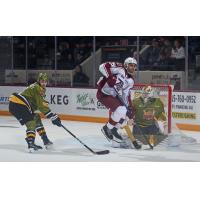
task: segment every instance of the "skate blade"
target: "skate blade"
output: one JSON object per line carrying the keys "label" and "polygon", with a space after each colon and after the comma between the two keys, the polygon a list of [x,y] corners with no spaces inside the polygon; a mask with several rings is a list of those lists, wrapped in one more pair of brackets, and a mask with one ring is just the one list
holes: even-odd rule
{"label": "skate blade", "polygon": [[35,149],[31,148],[26,151],[29,153],[33,153],[42,151],[44,149],[33,150]]}
{"label": "skate blade", "polygon": [[44,145],[46,150],[54,150],[53,144],[49,145]]}
{"label": "skate blade", "polygon": [[121,140],[117,138],[115,136],[113,137],[113,141],[114,141],[118,143],[123,143],[123,140]]}

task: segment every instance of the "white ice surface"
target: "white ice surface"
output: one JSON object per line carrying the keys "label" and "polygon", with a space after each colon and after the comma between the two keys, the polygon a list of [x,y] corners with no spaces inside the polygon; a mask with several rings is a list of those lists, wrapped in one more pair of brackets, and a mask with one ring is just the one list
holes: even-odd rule
{"label": "white ice surface", "polygon": [[[36,161],[40,162],[47,161],[72,161],[76,162],[81,161],[81,162],[90,161],[90,162],[103,161],[107,162],[111,161],[127,161],[125,162],[140,161],[200,161],[200,134],[193,132],[183,131],[184,133],[197,139],[197,144],[182,145],[178,147],[157,146],[152,150],[118,149],[112,148],[110,144],[103,135],[100,130],[103,124],[97,123],[90,123],[70,121],[63,121],[64,125],[81,140],[87,145],[95,151],[109,149],[110,153],[106,155],[94,155],[90,152],[75,139],[64,130],[63,128],[55,126],[47,119],[43,120],[43,122],[49,137],[54,143],[54,150],[43,150],[39,152],[32,153],[27,153],[27,145],[24,139],[25,137],[25,126],[21,126],[14,117],[6,117],[0,116],[0,161]],[[36,138],[36,143],[42,145],[41,139],[38,135]]]}

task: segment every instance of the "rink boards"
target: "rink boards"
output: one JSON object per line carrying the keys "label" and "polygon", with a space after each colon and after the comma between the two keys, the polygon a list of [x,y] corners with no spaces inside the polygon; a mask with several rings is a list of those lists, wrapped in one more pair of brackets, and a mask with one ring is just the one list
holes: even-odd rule
{"label": "rink boards", "polygon": [[[69,120],[79,121],[94,122],[98,122],[102,123],[107,121],[108,114],[108,110],[97,100],[96,95],[96,89],[76,88],[54,88],[48,87],[47,89],[46,98],[52,111],[59,114],[62,119]],[[172,103],[172,124],[176,124],[179,128],[187,130],[191,130],[200,131],[200,93],[188,92],[173,92]],[[8,107],[9,97],[12,93],[21,91],[26,87],[12,86],[0,86],[0,115],[10,115],[8,111]]]}

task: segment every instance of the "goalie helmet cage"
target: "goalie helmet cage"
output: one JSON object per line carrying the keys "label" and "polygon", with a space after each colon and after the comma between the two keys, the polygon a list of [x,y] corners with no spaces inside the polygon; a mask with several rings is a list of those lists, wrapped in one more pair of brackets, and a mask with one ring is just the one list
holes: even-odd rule
{"label": "goalie helmet cage", "polygon": [[168,133],[171,133],[172,125],[172,97],[173,85],[159,84],[135,84],[133,88],[131,97],[132,99],[140,96],[142,92],[142,89],[146,86],[151,86],[154,92],[154,97],[159,97],[163,103],[164,105],[165,112],[167,115],[167,121],[168,129]]}

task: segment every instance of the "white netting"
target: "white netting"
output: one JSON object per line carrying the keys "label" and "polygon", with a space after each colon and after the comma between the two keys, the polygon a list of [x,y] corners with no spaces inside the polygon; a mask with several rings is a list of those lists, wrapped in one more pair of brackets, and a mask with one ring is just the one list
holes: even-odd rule
{"label": "white netting", "polygon": [[174,123],[172,127],[172,131],[168,136],[168,146],[173,147],[175,147],[186,144],[193,144],[197,143],[197,140],[194,138],[190,136],[185,135],[187,134],[182,133],[180,129],[179,129]]}

